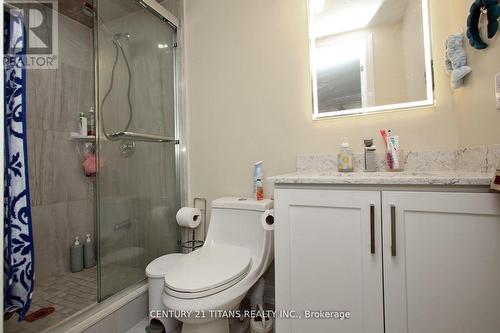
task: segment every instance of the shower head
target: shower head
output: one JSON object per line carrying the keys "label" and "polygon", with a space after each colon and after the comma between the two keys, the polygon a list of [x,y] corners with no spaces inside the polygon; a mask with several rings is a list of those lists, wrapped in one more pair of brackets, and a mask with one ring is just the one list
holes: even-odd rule
{"label": "shower head", "polygon": [[87,16],[92,17],[94,16],[94,12],[92,4],[88,3],[89,2],[84,2],[82,5],[82,9],[83,13]]}

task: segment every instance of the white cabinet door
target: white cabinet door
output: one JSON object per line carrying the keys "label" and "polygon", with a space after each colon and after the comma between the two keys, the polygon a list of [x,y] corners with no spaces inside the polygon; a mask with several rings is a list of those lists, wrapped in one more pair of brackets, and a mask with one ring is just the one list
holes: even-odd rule
{"label": "white cabinet door", "polygon": [[[306,332],[317,333],[329,332],[350,333],[383,333],[382,259],[381,246],[381,236],[380,191],[352,191],[289,189],[275,189],[275,228],[276,308],[280,311],[296,311],[300,319],[277,319],[277,333],[302,333]],[[344,320],[326,319],[306,319],[303,314],[305,310],[320,311],[351,311],[351,319]]]}
{"label": "white cabinet door", "polygon": [[382,196],[384,253],[384,284],[386,324],[386,333],[500,333],[500,195],[494,194],[383,192]]}

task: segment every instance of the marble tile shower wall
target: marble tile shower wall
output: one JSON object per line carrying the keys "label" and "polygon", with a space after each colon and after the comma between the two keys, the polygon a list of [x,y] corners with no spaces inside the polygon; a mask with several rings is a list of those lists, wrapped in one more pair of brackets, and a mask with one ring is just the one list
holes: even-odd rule
{"label": "marble tile shower wall", "polygon": [[77,130],[78,112],[87,112],[93,104],[92,30],[87,27],[59,14],[59,68],[55,70],[28,70],[27,75],[27,111],[29,170],[35,250],[35,262],[38,282],[55,275],[69,271],[69,248],[75,235],[82,237],[87,233],[94,234],[94,182],[83,175],[81,168],[81,157],[77,143],[69,140],[69,133]]}

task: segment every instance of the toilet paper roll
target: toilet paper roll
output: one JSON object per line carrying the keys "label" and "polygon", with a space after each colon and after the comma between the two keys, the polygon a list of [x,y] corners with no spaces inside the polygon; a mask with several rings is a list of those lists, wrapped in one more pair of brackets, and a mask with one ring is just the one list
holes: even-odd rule
{"label": "toilet paper roll", "polygon": [[268,209],[270,210],[266,210],[262,215],[261,222],[264,229],[268,231],[273,231],[274,229],[274,209]]}
{"label": "toilet paper roll", "polygon": [[192,229],[197,228],[201,221],[201,213],[200,209],[196,208],[187,207],[183,207],[177,212],[176,217],[177,222],[179,226],[188,228]]}

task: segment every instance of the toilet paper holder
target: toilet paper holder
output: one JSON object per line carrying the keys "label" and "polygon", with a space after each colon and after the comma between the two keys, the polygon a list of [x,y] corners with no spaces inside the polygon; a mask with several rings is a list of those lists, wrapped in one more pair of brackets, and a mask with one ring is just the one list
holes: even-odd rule
{"label": "toilet paper holder", "polygon": [[[193,208],[199,208],[202,213],[202,220],[200,224],[196,229],[192,229],[191,239],[182,243],[182,252],[184,253],[191,252],[196,250],[204,245],[204,241],[206,237],[206,229],[207,224],[206,220],[207,212],[207,200],[204,198],[193,198]],[[196,231],[201,229],[203,232],[202,239],[196,239]]]}

